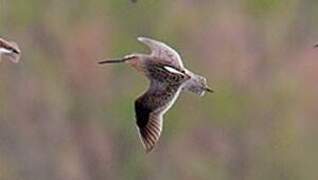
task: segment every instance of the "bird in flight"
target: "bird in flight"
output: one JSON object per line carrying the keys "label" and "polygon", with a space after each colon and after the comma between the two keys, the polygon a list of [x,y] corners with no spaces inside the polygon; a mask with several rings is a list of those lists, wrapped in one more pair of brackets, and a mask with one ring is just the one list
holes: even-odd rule
{"label": "bird in flight", "polygon": [[6,57],[14,63],[18,63],[21,55],[21,52],[17,44],[18,43],[16,43],[12,41],[8,41],[2,38],[0,38],[0,62],[2,56]]}
{"label": "bird in flight", "polygon": [[164,43],[145,37],[139,37],[138,40],[148,46],[151,50],[151,54],[142,54],[136,53],[124,56],[123,58],[99,61],[99,64],[118,63],[124,63],[128,64],[148,78],[150,82],[149,88],[139,97],[134,101],[137,126],[138,128],[141,141],[147,153],[153,150],[154,147],[158,141],[162,131],[164,114],[171,108],[181,91],[185,90],[190,91],[201,96],[203,96],[205,92],[214,92],[208,87],[206,78],[193,73],[185,68],[179,54],[173,49]]}

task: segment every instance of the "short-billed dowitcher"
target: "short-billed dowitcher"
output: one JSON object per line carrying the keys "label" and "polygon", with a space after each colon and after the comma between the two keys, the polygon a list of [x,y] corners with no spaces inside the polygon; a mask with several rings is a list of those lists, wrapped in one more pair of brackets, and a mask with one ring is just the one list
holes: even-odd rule
{"label": "short-billed dowitcher", "polygon": [[2,38],[0,38],[0,62],[2,56],[7,57],[8,57],[8,59],[15,63],[18,63],[20,58],[21,52],[18,46],[15,42],[11,41],[8,41]]}
{"label": "short-billed dowitcher", "polygon": [[172,106],[182,90],[187,90],[195,93],[201,96],[206,92],[213,92],[207,85],[206,78],[193,73],[184,67],[181,57],[174,49],[163,43],[149,38],[139,37],[138,40],[148,46],[151,50],[151,54],[131,54],[119,59],[116,59],[100,61],[99,64],[114,63],[126,63],[130,65],[149,79],[150,83],[148,90],[135,100],[135,109],[137,125],[139,132],[140,138],[146,151],[149,152],[153,149],[159,138],[162,130],[163,116]]}

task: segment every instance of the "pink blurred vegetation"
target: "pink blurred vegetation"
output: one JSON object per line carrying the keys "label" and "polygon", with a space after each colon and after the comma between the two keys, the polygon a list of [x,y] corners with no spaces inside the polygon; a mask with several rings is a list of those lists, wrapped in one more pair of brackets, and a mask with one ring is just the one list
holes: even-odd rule
{"label": "pink blurred vegetation", "polygon": [[[145,179],[160,180],[164,179],[201,180],[213,179],[220,180],[315,180],[318,176],[317,166],[318,136],[317,106],[318,102],[318,49],[312,48],[318,39],[318,2],[314,0],[243,0],[233,1],[211,0],[139,0],[135,4],[128,0],[76,0],[72,1],[54,0],[2,0],[4,5],[0,12],[0,35],[18,42],[23,53],[21,63],[14,65],[7,61],[1,61],[0,70],[0,180],[54,180]],[[177,49],[182,56],[187,67],[195,72],[206,76],[215,93],[201,98],[189,93],[183,93],[165,117],[163,134],[155,150],[149,154],[145,154],[137,134],[133,108],[133,100],[147,88],[147,80],[125,65],[101,66],[96,62],[105,58],[121,57],[132,52],[145,52],[149,51],[135,39],[139,36],[146,36],[163,41]]]}

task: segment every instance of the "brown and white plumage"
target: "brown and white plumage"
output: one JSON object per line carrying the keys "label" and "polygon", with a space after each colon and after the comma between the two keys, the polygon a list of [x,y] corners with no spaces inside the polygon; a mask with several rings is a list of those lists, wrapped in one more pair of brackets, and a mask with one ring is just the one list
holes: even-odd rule
{"label": "brown and white plumage", "polygon": [[151,52],[150,57],[154,58],[158,61],[163,61],[171,65],[180,69],[184,69],[184,66],[182,60],[180,56],[175,50],[164,43],[149,38],[143,37],[139,37],[138,40],[148,46],[151,50]]}
{"label": "brown and white plumage", "polygon": [[139,135],[146,152],[150,152],[159,140],[163,126],[163,116],[172,106],[182,90],[187,90],[195,93],[199,95],[203,95],[205,91],[213,92],[208,87],[206,83],[206,79],[187,70],[184,66],[180,56],[174,49],[163,43],[149,38],[139,37],[138,40],[146,45],[151,49],[151,55],[141,54],[134,54],[128,55],[121,59],[101,61],[100,64],[109,63],[118,63],[122,62],[130,65],[138,71],[145,75],[149,79],[150,83],[149,88],[139,97],[135,100],[135,109],[137,126],[139,131]]}
{"label": "brown and white plumage", "polygon": [[0,38],[0,59],[1,61],[1,57],[4,56],[6,57],[14,63],[18,63],[20,58],[21,52],[17,44],[18,43],[16,43],[12,41],[8,41],[2,38]]}
{"label": "brown and white plumage", "polygon": [[135,108],[137,123],[140,134],[141,139],[145,148],[147,152],[151,151],[158,140],[162,131],[163,116],[172,106],[179,95],[182,87],[183,83],[191,77],[181,74],[175,74],[168,71],[161,67],[166,67],[164,66],[152,65],[151,61],[148,62],[151,64],[147,64],[148,68],[150,83],[148,90],[135,101]]}

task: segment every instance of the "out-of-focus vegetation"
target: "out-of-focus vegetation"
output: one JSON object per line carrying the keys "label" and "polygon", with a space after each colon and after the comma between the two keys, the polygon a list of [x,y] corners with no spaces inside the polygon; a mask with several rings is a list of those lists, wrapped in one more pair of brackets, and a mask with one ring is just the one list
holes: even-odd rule
{"label": "out-of-focus vegetation", "polygon": [[[16,65],[2,60],[0,66],[0,180],[71,180],[132,179],[232,180],[316,180],[318,176],[317,166],[318,158],[318,110],[318,50],[311,47],[318,39],[318,1],[314,0],[174,0],[139,0],[135,3],[125,0],[1,0],[0,35],[18,42],[23,52],[22,62]],[[135,40],[139,36],[148,36],[165,42],[177,49],[190,69],[207,77],[215,93],[201,98],[189,93],[183,93],[173,108],[167,113],[162,137],[154,152],[146,155],[138,138],[134,120],[133,101],[147,86],[147,80],[126,66],[99,66],[96,62],[106,57],[119,57],[132,52],[148,52],[146,48]]]}

